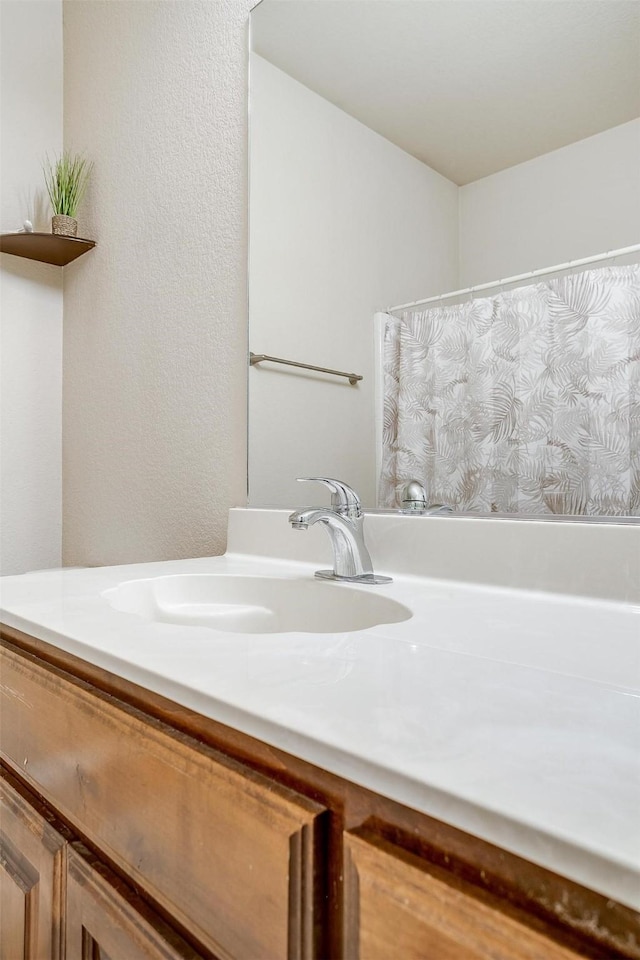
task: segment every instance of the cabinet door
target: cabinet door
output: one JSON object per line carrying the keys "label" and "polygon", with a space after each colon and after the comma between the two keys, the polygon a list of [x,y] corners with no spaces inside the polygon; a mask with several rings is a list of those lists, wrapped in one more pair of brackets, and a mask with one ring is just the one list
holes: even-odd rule
{"label": "cabinet door", "polygon": [[66,960],[188,960],[196,960],[201,957],[159,918],[80,843],[72,843],[68,855],[66,948]]}
{"label": "cabinet door", "polygon": [[0,782],[0,960],[59,960],[62,954],[64,873],[66,840],[27,802],[26,792],[19,792],[17,782],[3,776]]}
{"label": "cabinet door", "polygon": [[365,830],[360,830],[345,836],[345,955],[351,960],[389,960],[394,957],[406,960],[551,960],[574,960],[583,955],[561,946],[493,906],[461,889],[460,884],[439,870]]}

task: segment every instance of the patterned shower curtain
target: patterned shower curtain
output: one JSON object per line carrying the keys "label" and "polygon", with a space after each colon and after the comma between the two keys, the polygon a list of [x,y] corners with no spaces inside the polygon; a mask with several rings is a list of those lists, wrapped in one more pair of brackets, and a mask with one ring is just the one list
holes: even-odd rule
{"label": "patterned shower curtain", "polygon": [[424,484],[429,502],[450,504],[457,511],[543,514],[640,515],[640,265],[594,269],[534,284],[453,306],[439,306],[386,317],[383,349],[384,411],[382,463],[379,492],[381,507],[398,506],[400,489],[408,479],[417,478]]}

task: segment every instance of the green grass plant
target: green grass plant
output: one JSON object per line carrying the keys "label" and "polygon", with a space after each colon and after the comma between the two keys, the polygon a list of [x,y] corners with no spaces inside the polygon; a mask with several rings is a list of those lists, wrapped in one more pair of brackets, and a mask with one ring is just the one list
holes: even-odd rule
{"label": "green grass plant", "polygon": [[46,186],[54,214],[76,218],[77,210],[84,195],[93,166],[86,158],[81,155],[64,151],[60,157],[52,161],[47,157],[43,168]]}

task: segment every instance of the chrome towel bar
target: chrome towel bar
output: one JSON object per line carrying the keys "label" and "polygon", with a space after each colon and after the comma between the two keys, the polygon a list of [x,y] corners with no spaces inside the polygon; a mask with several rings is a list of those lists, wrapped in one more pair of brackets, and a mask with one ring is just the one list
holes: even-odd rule
{"label": "chrome towel bar", "polygon": [[250,365],[254,365],[263,361],[266,361],[288,365],[299,368],[330,374],[348,379],[350,384],[353,385],[364,378],[360,375],[324,367],[284,359],[262,354],[258,355],[250,352]]}

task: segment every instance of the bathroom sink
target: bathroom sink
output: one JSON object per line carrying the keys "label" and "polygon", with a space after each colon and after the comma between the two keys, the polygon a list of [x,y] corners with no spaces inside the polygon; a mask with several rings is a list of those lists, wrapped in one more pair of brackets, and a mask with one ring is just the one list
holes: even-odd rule
{"label": "bathroom sink", "polygon": [[204,627],[227,632],[258,633],[302,632],[327,633],[356,631],[382,624],[408,620],[412,615],[410,609],[392,599],[365,589],[315,580],[311,577],[291,579],[283,578],[201,574],[185,574],[127,581],[101,594],[118,611],[131,613],[156,622]]}

